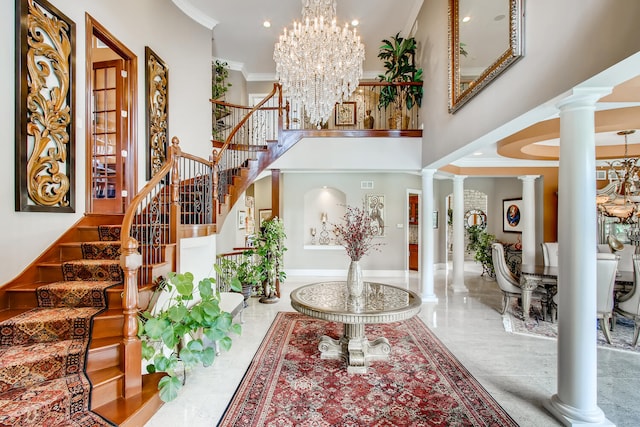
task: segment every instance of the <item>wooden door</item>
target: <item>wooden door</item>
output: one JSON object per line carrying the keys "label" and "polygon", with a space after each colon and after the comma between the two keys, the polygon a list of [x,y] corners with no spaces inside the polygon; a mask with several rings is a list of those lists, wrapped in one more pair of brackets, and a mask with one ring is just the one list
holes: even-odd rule
{"label": "wooden door", "polygon": [[418,244],[419,238],[418,234],[419,232],[419,196],[416,194],[410,194],[409,197],[409,255],[409,269],[417,271],[419,264],[419,248]]}
{"label": "wooden door", "polygon": [[123,130],[123,88],[122,79],[123,61],[119,59],[94,63],[92,81],[92,103],[91,158],[91,192],[93,212],[98,213],[124,213],[124,204],[123,191],[126,187],[125,182],[124,163],[127,144],[123,140],[126,134]]}

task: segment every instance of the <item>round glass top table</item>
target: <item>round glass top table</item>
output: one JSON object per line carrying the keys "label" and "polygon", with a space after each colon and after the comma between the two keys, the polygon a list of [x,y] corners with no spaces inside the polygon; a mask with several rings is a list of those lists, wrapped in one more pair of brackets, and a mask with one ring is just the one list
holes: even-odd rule
{"label": "round glass top table", "polygon": [[296,311],[315,318],[344,324],[344,335],[338,339],[322,336],[318,346],[322,359],[345,359],[348,373],[366,373],[369,362],[373,360],[384,360],[388,359],[391,348],[387,339],[382,336],[370,342],[365,335],[365,324],[389,323],[410,319],[420,311],[422,302],[419,296],[411,291],[387,284],[369,282],[365,282],[363,295],[359,298],[354,298],[348,295],[346,281],[330,281],[311,284],[300,287],[291,293],[291,304]]}

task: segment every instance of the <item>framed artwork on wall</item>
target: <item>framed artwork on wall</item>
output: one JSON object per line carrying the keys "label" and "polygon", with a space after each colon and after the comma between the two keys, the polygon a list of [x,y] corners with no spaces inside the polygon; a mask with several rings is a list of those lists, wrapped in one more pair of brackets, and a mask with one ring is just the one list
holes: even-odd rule
{"label": "framed artwork on wall", "polygon": [[503,199],[503,232],[522,232],[522,208],[523,204],[522,199]]}
{"label": "framed artwork on wall", "polygon": [[238,220],[237,218],[238,224],[238,229],[245,229],[246,227],[246,211],[240,210],[238,212]]}
{"label": "framed artwork on wall", "polygon": [[433,211],[433,228],[436,229],[438,228],[438,211]]}
{"label": "framed artwork on wall", "polygon": [[265,220],[271,219],[272,215],[272,210],[270,209],[260,209],[259,212],[259,226],[263,226],[262,225]]}
{"label": "framed artwork on wall", "polygon": [[356,121],[356,102],[344,102],[336,104],[335,109],[335,122],[336,126],[342,126],[355,125]]}
{"label": "framed artwork on wall", "polygon": [[385,228],[384,224],[385,214],[385,210],[384,195],[366,195],[366,207],[369,216],[371,220],[371,224],[377,231],[377,237],[385,237]]}

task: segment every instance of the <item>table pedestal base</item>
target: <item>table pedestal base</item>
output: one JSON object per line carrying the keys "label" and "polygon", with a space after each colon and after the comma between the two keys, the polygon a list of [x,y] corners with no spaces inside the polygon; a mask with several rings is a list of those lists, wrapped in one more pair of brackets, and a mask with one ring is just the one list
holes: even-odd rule
{"label": "table pedestal base", "polygon": [[344,334],[341,338],[337,340],[327,336],[322,336],[318,347],[321,353],[321,359],[342,359],[346,361],[347,365],[347,372],[353,374],[363,374],[367,372],[367,367],[370,361],[377,360],[388,360],[391,349],[390,345],[387,339],[382,337],[369,342],[364,333],[364,324],[344,324]]}

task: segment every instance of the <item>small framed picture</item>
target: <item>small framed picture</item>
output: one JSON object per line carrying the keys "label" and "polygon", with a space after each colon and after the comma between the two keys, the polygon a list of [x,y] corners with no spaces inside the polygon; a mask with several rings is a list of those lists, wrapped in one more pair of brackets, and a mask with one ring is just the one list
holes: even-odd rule
{"label": "small framed picture", "polygon": [[433,211],[433,228],[436,229],[438,228],[438,211]]}
{"label": "small framed picture", "polygon": [[335,122],[336,126],[342,126],[355,125],[356,121],[356,102],[343,102],[341,103],[337,103],[335,107]]}
{"label": "small framed picture", "polygon": [[267,220],[271,219],[272,215],[272,210],[270,209],[260,209],[259,212],[259,226],[263,226],[262,225],[265,220]]}
{"label": "small framed picture", "polygon": [[503,199],[503,232],[522,232],[522,209],[523,203],[522,199]]}
{"label": "small framed picture", "polygon": [[246,227],[246,211],[240,210],[238,212],[238,220],[237,218],[238,224],[238,229],[245,229]]}

